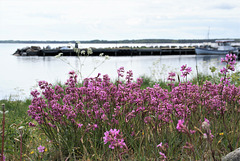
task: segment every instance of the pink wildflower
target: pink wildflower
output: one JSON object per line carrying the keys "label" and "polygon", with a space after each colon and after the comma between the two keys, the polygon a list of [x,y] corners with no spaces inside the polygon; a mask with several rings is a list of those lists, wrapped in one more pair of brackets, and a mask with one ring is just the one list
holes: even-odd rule
{"label": "pink wildflower", "polygon": [[181,66],[181,70],[179,71],[184,71],[186,68],[187,64]]}
{"label": "pink wildflower", "polygon": [[34,127],[36,126],[34,123],[30,122],[29,121],[29,126]]}
{"label": "pink wildflower", "polygon": [[161,152],[158,153],[165,159],[167,158],[165,154]]}
{"label": "pink wildflower", "polygon": [[37,149],[38,149],[39,153],[43,153],[45,151],[45,147],[40,145]]}
{"label": "pink wildflower", "polygon": [[170,72],[168,77],[167,80],[174,81],[175,81],[174,77],[177,75],[173,72]]}
{"label": "pink wildflower", "polygon": [[180,132],[185,132],[185,130],[186,126],[184,124],[183,126],[184,120],[178,120],[178,123],[176,129]]}
{"label": "pink wildflower", "polygon": [[190,74],[191,70],[192,71],[191,67],[190,67],[186,68],[186,69],[182,71],[182,75],[180,76],[185,77],[189,74]]}
{"label": "pink wildflower", "polygon": [[97,127],[98,129],[98,125],[96,124],[93,125],[93,129],[94,131]]}
{"label": "pink wildflower", "polygon": [[120,67],[117,71],[118,72],[118,76],[121,77],[125,76],[123,75],[124,71],[124,67]]}
{"label": "pink wildflower", "polygon": [[104,134],[105,136],[103,137],[104,141],[104,144],[107,144],[108,142],[110,143],[109,148],[113,149],[118,147],[123,148],[127,148],[127,147],[124,141],[122,134],[120,134],[120,130],[114,129],[115,130],[111,129],[110,130],[105,132]]}
{"label": "pink wildflower", "polygon": [[162,147],[162,141],[161,143],[156,146],[158,147]]}
{"label": "pink wildflower", "polygon": [[81,128],[83,125],[84,124],[78,123],[77,126],[79,128]]}

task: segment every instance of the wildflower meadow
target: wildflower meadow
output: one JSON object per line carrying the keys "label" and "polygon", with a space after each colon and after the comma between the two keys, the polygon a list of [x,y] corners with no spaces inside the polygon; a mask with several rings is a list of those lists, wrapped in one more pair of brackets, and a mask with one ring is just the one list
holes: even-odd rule
{"label": "wildflower meadow", "polygon": [[[239,147],[240,131],[239,121],[240,117],[240,87],[237,86],[239,78],[234,77],[234,82],[231,72],[235,71],[236,56],[228,53],[221,62],[227,64],[219,72],[219,82],[206,80],[195,83],[187,79],[192,70],[191,66],[184,65],[180,68],[182,80],[177,82],[177,73],[171,72],[168,77],[167,88],[163,88],[157,83],[152,86],[143,87],[143,77],[133,81],[133,74],[132,70],[126,71],[121,67],[117,70],[118,78],[115,82],[111,82],[109,76],[99,74],[95,77],[85,78],[82,82],[78,82],[78,74],[74,71],[69,72],[69,79],[63,85],[54,85],[45,81],[39,81],[39,90],[31,91],[32,99],[25,102],[2,101],[4,109],[1,115],[2,122],[1,127],[2,141],[1,160],[69,160],[73,161],[78,160],[162,160],[167,161],[174,160],[220,160],[225,155]],[[4,110],[9,110],[6,114]]]}

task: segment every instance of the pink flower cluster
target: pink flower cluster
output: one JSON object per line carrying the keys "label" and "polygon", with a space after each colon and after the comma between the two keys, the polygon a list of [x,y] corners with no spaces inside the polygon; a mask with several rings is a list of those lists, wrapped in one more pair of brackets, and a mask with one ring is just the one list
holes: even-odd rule
{"label": "pink flower cluster", "polygon": [[221,75],[222,74],[225,76],[221,78],[220,81],[223,82],[224,85],[230,85],[230,77],[227,77],[227,73],[230,71],[235,71],[235,67],[234,66],[236,63],[236,58],[237,58],[235,54],[230,54],[232,53],[228,54],[227,54],[225,58],[226,59],[221,58],[221,62],[227,63],[226,65],[226,69],[224,66],[221,70],[220,68]]}
{"label": "pink flower cluster", "polygon": [[122,148],[126,148],[127,150],[127,147],[124,141],[123,136],[124,135],[120,134],[120,130],[114,129],[110,129],[110,130],[105,132],[104,135],[103,140],[104,138],[104,144],[110,143],[109,148],[113,149],[118,147]]}
{"label": "pink flower cluster", "polygon": [[187,67],[187,64],[181,66],[181,70],[179,71],[182,71],[182,75],[181,76],[185,78],[189,73],[190,75],[191,70],[192,71],[191,67]]}
{"label": "pink flower cluster", "polygon": [[178,120],[178,123],[176,128],[179,132],[183,132],[183,134],[186,130],[186,126],[184,124],[184,120]]}
{"label": "pink flower cluster", "polygon": [[175,81],[174,77],[177,75],[173,72],[170,72],[168,77],[167,80],[172,81],[170,82]]}
{"label": "pink flower cluster", "polygon": [[[116,85],[110,82],[108,75],[104,75],[102,79],[98,77],[92,78],[86,78],[82,87],[78,87],[77,81],[77,76],[74,72],[70,72],[70,77],[66,84],[68,86],[64,89],[57,85],[54,87],[50,84],[44,81],[40,81],[39,85],[42,90],[41,94],[36,90],[31,93],[33,97],[31,105],[29,107],[28,114],[40,124],[44,124],[54,128],[56,124],[66,125],[70,123],[78,127],[87,127],[91,126],[82,122],[89,119],[92,129],[94,128],[93,124],[97,125],[101,122],[112,125],[119,123],[118,118],[124,115],[127,124],[138,115],[145,117],[141,120],[150,125],[150,122],[161,125],[172,121],[171,115],[175,115],[179,119],[186,118],[200,105],[205,108],[208,113],[220,111],[221,109],[225,109],[226,102],[231,102],[238,101],[240,97],[240,89],[233,85],[227,86],[212,84],[211,82],[207,82],[202,86],[193,85],[190,83],[181,83],[170,91],[163,89],[157,84],[152,88],[140,89],[142,80],[138,79],[136,83],[131,80],[132,73],[128,72],[128,82],[124,85],[121,81]],[[121,76],[123,72],[123,68],[121,68],[121,72],[118,73]],[[150,116],[156,116],[154,118]]]}
{"label": "pink flower cluster", "polygon": [[177,123],[176,129],[180,132],[184,133],[193,134],[197,131],[193,130],[189,130],[187,126],[188,125],[184,125],[184,119],[180,120],[178,120],[178,125]]}
{"label": "pink flower cluster", "polygon": [[[125,80],[126,83],[121,82],[119,78],[124,79],[124,69],[122,66],[118,71],[118,75],[119,79],[116,84],[110,82],[109,76],[105,75],[101,78],[101,74],[93,78],[86,78],[81,86],[77,81],[77,75],[73,72],[69,72],[70,76],[66,83],[64,88],[58,85],[54,86],[45,81],[39,81],[40,91],[35,90],[30,93],[33,97],[28,113],[31,117],[37,121],[41,128],[57,130],[67,127],[76,131],[82,131],[86,132],[99,131],[105,131],[105,127],[118,127],[121,120],[121,126],[129,126],[133,125],[131,132],[133,136],[135,132],[134,125],[135,122],[149,126],[149,128],[158,128],[179,119],[177,129],[181,132],[188,130],[184,121],[188,121],[192,114],[194,114],[201,105],[202,111],[206,111],[206,113],[216,115],[224,113],[227,109],[226,108],[236,107],[236,103],[240,104],[240,88],[233,85],[226,86],[222,84],[213,84],[208,81],[202,86],[193,85],[191,82],[181,83],[177,86],[173,86],[170,91],[162,88],[156,83],[152,88],[148,87],[145,89],[141,89],[142,79],[140,78],[133,82],[133,75],[132,71],[128,71]],[[120,139],[119,130],[114,129],[105,133],[105,143],[109,142],[112,148],[120,145],[124,147],[124,141]],[[191,68],[184,66],[180,67],[184,77],[191,72]],[[223,61],[233,60],[236,58],[230,55]],[[174,74],[172,72],[169,77],[173,78]],[[110,142],[115,138],[115,143]],[[29,126],[36,126],[30,123]],[[189,133],[194,133],[194,131],[189,131]]]}

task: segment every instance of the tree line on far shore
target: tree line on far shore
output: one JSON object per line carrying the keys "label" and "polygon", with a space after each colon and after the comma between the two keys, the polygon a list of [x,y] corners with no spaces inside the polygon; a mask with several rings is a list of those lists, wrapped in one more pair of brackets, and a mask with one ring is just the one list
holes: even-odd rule
{"label": "tree line on far shore", "polygon": [[[73,43],[77,42],[84,43],[196,43],[211,42],[215,42],[215,40],[220,40],[218,39],[177,39],[179,40],[171,39],[146,39],[128,40],[99,40],[95,39],[97,40],[81,41],[76,40],[66,41],[59,41],[55,40],[53,41],[48,40],[44,41],[34,40],[0,40],[0,43],[49,43]],[[235,40],[235,42],[240,42],[240,39],[232,39],[231,40]],[[230,39],[223,39],[226,40],[230,40]]]}

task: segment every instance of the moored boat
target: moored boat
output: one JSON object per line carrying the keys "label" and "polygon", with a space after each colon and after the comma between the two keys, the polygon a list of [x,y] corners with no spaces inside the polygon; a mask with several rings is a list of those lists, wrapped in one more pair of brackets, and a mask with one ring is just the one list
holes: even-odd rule
{"label": "moored boat", "polygon": [[217,47],[213,47],[209,46],[205,47],[199,47],[201,48],[197,47],[196,46],[195,51],[197,55],[225,55],[229,53],[233,53],[237,55],[239,54],[239,49],[231,46],[231,42],[235,41],[233,40],[216,40],[215,42],[217,43]]}

